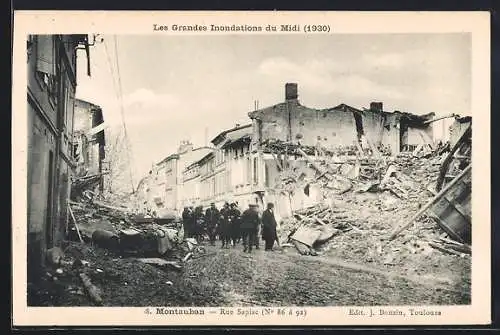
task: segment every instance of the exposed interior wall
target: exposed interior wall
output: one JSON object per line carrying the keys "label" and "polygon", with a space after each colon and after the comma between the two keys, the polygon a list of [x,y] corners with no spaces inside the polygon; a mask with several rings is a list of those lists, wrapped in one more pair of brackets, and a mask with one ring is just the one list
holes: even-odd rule
{"label": "exposed interior wall", "polygon": [[349,146],[354,144],[358,137],[355,119],[351,112],[337,111],[333,110],[329,111],[316,110],[299,105],[293,105],[291,117],[292,141],[298,140],[301,144],[311,146],[321,142],[323,147],[332,149],[341,146]]}
{"label": "exposed interior wall", "polygon": [[257,121],[258,126],[260,126],[260,131],[258,131],[258,135],[259,133],[262,141],[269,139],[275,139],[283,141],[287,141],[289,136],[289,124],[287,108],[287,104],[283,103],[262,110],[259,116],[259,121]]}
{"label": "exposed interior wall", "polygon": [[393,152],[399,152],[400,142],[399,117],[386,113],[368,110],[358,113],[341,110],[317,110],[300,105],[297,101],[289,101],[259,111],[255,116],[253,123],[254,128],[253,143],[258,143],[260,138],[262,141],[275,139],[285,141],[289,140],[310,146],[315,145],[319,142],[324,148],[333,149],[340,147],[354,145],[363,135],[373,144],[377,146],[382,145],[390,147]]}
{"label": "exposed interior wall", "polygon": [[428,144],[432,144],[431,135],[429,135],[429,129],[427,128],[421,129],[423,128],[415,128],[409,127],[408,129],[407,144],[410,145]]}
{"label": "exposed interior wall", "polygon": [[400,132],[401,134],[400,126],[399,117],[393,114],[390,114],[386,116],[385,123],[383,128],[382,139],[382,145],[390,148],[392,154],[396,154],[400,152],[401,140]]}
{"label": "exposed interior wall", "polygon": [[[363,133],[370,142],[371,143],[376,146],[383,144],[383,138],[385,132],[391,132],[391,127],[388,131],[384,126],[386,125],[386,118],[385,114],[379,112],[367,111],[362,112],[362,119]],[[392,129],[393,132],[397,132],[393,127]]]}

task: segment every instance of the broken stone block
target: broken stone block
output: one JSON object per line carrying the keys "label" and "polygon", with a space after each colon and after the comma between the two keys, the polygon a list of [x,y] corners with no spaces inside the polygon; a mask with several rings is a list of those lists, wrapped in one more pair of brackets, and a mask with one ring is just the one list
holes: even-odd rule
{"label": "broken stone block", "polygon": [[297,241],[306,245],[309,247],[312,247],[316,240],[320,237],[321,233],[318,229],[314,229],[307,227],[302,226],[297,229],[297,230],[290,238],[293,240]]}

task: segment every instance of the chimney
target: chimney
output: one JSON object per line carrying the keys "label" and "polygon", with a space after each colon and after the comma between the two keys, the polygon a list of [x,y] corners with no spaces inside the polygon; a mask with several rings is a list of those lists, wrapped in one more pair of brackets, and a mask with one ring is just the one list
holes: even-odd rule
{"label": "chimney", "polygon": [[384,111],[383,110],[383,103],[381,102],[371,102],[370,105],[370,110],[380,112]]}
{"label": "chimney", "polygon": [[296,83],[286,83],[285,86],[285,99],[286,101],[291,100],[297,100],[298,98],[298,84]]}

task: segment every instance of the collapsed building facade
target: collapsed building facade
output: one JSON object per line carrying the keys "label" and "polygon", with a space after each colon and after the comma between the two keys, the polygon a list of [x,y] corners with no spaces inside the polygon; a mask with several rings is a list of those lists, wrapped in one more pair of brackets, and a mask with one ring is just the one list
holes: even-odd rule
{"label": "collapsed building facade", "polygon": [[76,164],[74,186],[72,190],[74,197],[80,190],[79,184],[87,186],[90,183],[97,186],[97,191],[103,193],[105,186],[105,173],[107,169],[105,162],[105,125],[103,116],[103,112],[100,106],[76,98],[74,111],[73,154]]}
{"label": "collapsed building facade", "polygon": [[[311,170],[306,168],[311,164],[309,160],[297,153],[287,152],[286,146],[293,146],[303,148],[308,156],[314,157],[320,152],[326,151],[336,156],[356,157],[367,151],[374,155],[389,155],[393,156],[405,151],[412,152],[418,147],[433,144],[432,124],[427,122],[434,117],[433,113],[421,116],[414,115],[397,111],[392,113],[384,111],[382,102],[372,102],[369,109],[361,110],[345,104],[325,109],[314,109],[301,105],[298,99],[298,89],[296,83],[286,83],[285,88],[285,101],[281,103],[249,113],[253,128],[251,146],[251,151],[258,167],[256,168],[257,180],[261,181],[256,184],[253,190],[263,200],[265,195],[268,201],[272,201],[278,204],[278,211],[284,216],[290,215],[292,210],[309,206],[320,198],[319,192],[314,187],[304,193],[300,192],[291,194],[275,188],[282,181],[280,175],[285,168],[291,172],[291,178],[299,179],[312,178]],[[294,165],[290,167],[284,165]]]}
{"label": "collapsed building facade", "polygon": [[29,35],[27,41],[28,62],[27,67],[28,132],[27,165],[27,181],[28,280],[35,280],[45,260],[43,256],[46,249],[59,245],[67,233],[68,205],[71,177],[76,166],[73,157],[73,127],[75,92],[77,83],[77,50],[85,49],[88,59],[89,53],[88,35]]}
{"label": "collapsed building facade", "polygon": [[419,116],[398,111],[392,112],[383,111],[383,102],[372,102],[369,109],[360,110],[345,104],[341,104],[333,108],[321,109],[314,109],[301,105],[299,101],[297,83],[287,83],[285,87],[285,101],[281,103],[249,113],[254,127],[254,145],[269,140],[275,140],[295,143],[306,146],[313,146],[320,145],[325,148],[331,150],[350,148],[355,151],[358,144],[367,144],[376,148],[388,147],[393,155],[403,151],[409,151],[414,149],[420,144],[428,144],[433,142],[432,124],[428,123],[434,117],[434,113]]}

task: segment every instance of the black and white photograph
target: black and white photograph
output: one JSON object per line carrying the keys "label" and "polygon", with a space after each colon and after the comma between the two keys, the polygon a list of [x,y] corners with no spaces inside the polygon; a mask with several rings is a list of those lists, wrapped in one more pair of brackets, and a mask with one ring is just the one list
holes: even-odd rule
{"label": "black and white photograph", "polygon": [[64,34],[30,33],[25,36],[27,110],[25,151],[26,221],[17,222],[26,228],[26,307],[142,307],[141,313],[155,317],[189,315],[250,316],[254,313],[279,315],[282,306],[292,307],[296,318],[308,307],[344,307],[345,318],[400,317],[410,324],[414,318],[440,316],[443,306],[466,307],[472,305],[472,225],[489,225],[488,221],[472,221],[472,202],[489,195],[472,188],[473,134],[486,130],[472,125],[478,114],[473,105],[473,36],[470,32],[366,33],[292,33],[314,29],[326,31],[330,26],[280,25],[266,33],[267,23],[224,24],[207,20],[199,24],[152,21],[149,34],[120,34],[103,31]]}

